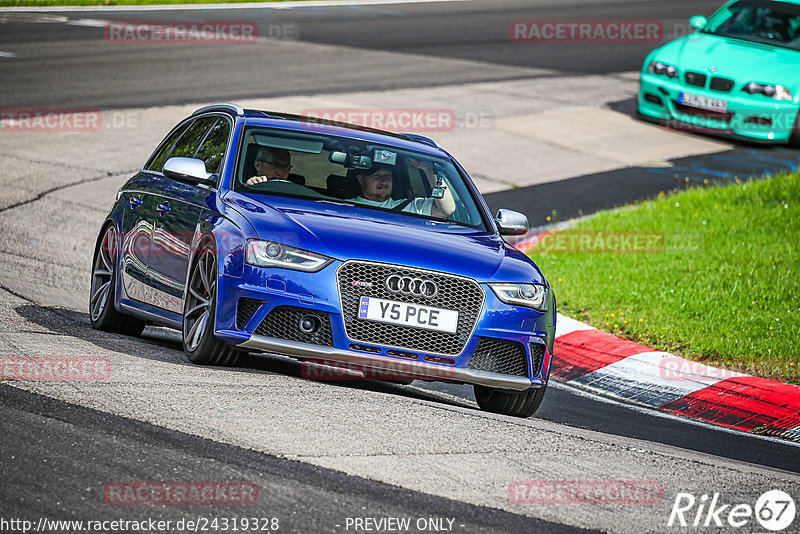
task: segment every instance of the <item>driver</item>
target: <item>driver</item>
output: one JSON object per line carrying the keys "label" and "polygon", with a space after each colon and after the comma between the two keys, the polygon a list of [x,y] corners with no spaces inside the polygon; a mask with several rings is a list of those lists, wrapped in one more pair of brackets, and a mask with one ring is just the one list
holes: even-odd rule
{"label": "driver", "polygon": [[263,147],[258,150],[254,164],[256,171],[256,175],[248,179],[245,184],[248,186],[274,179],[287,180],[291,169],[291,156],[289,151],[284,149],[268,147]]}
{"label": "driver", "polygon": [[[370,168],[359,172],[356,176],[361,188],[361,194],[353,200],[362,204],[388,209],[392,209],[406,202],[407,200],[391,198],[393,183],[393,167],[385,164],[375,164]],[[444,197],[440,199],[430,198],[413,198],[401,211],[424,215],[445,218],[452,214],[455,210],[455,202],[449,188],[445,188]],[[421,161],[410,157],[407,162],[424,173],[432,187],[436,187],[436,179],[432,170],[432,165],[430,161]]]}

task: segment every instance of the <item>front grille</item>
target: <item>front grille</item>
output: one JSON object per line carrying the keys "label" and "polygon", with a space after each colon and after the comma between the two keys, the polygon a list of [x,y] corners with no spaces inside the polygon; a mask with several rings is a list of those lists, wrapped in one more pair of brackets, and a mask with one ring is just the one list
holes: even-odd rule
{"label": "front grille", "polygon": [[541,372],[541,368],[543,363],[545,352],[545,345],[538,343],[530,343],[529,345],[531,357],[531,365],[533,376],[538,376]]}
{"label": "front grille", "polygon": [[712,77],[710,83],[710,89],[723,92],[728,92],[734,87],[735,81],[727,78],[719,77]]}
{"label": "front grille", "polygon": [[[478,283],[468,278],[442,273],[401,266],[350,260],[341,265],[337,274],[345,331],[348,338],[357,342],[373,344],[403,350],[446,356],[455,356],[461,353],[470,338],[484,301],[484,293]],[[357,318],[361,296],[373,297],[459,311],[456,333],[440,332],[407,326],[374,322]],[[409,296],[391,292],[386,286],[386,279],[392,275],[407,276],[431,280],[437,284],[438,292],[431,298],[420,296]]]}
{"label": "front grille", "polygon": [[524,346],[517,342],[491,338],[480,338],[478,345],[466,368],[502,374],[527,377],[528,369]]}
{"label": "front grille", "polygon": [[[279,306],[270,311],[257,328],[255,334],[281,339],[333,347],[333,338],[329,315],[323,312],[286,306]],[[299,327],[300,319],[305,316],[312,316],[317,318],[320,325],[316,332],[309,334],[302,332]]]}
{"label": "front grille", "polygon": [[260,307],[263,301],[245,297],[241,297],[238,302],[236,317],[236,324],[238,329],[243,330],[248,322]]}
{"label": "front grille", "polygon": [[684,77],[687,84],[700,87],[704,87],[707,79],[707,77],[705,74],[691,71],[687,71]]}
{"label": "front grille", "polygon": [[721,112],[706,110],[681,104],[673,100],[673,105],[675,106],[676,110],[683,114],[693,116],[716,120],[723,122],[730,122],[734,114],[730,112],[725,113]]}

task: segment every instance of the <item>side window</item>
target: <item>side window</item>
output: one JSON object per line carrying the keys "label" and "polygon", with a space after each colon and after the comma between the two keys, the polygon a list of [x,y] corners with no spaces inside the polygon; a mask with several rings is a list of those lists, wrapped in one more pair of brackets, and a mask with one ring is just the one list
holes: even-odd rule
{"label": "side window", "polygon": [[163,165],[176,143],[187,129],[192,123],[192,121],[187,121],[164,140],[160,146],[160,149],[151,157],[150,161],[146,164],[145,169],[153,171],[161,171]]}
{"label": "side window", "polygon": [[205,140],[196,153],[194,157],[203,160],[209,173],[218,173],[225,152],[230,131],[230,125],[229,121],[223,118],[219,118],[213,126]]}
{"label": "side window", "polygon": [[176,145],[169,157],[185,157],[190,158],[194,157],[195,152],[205,137],[208,130],[217,119],[214,115],[196,120],[181,138]]}

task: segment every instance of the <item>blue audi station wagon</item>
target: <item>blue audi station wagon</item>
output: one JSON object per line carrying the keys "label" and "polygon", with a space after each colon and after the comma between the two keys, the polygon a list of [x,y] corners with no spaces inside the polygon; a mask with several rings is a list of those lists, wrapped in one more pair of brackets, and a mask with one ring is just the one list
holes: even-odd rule
{"label": "blue audi station wagon", "polygon": [[100,230],[94,252],[89,312],[93,328],[138,336],[147,324],[180,329],[187,358],[198,365],[233,365],[246,353],[280,354],[301,360],[363,371],[365,376],[387,376],[400,383],[420,380],[472,384],[478,405],[486,411],[524,417],[534,414],[544,398],[552,359],[556,312],[555,295],[536,264],[502,239],[504,235],[523,235],[529,228],[525,215],[502,209],[493,218],[480,194],[458,162],[429,138],[411,134],[398,134],[288,114],[249,110],[233,104],[215,104],[200,109],[173,128],[140,171],[123,185]]}

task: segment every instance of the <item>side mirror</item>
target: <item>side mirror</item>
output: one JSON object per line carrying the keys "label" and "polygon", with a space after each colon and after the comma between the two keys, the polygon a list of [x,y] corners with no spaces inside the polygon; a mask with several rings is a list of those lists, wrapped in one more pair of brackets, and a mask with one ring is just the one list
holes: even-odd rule
{"label": "side mirror", "polygon": [[500,209],[497,213],[495,220],[501,235],[524,235],[529,229],[529,225],[527,217],[523,214],[510,210],[504,209]]}
{"label": "side mirror", "polygon": [[165,176],[172,179],[197,183],[208,183],[213,182],[213,174],[209,174],[206,170],[205,163],[199,159],[179,157],[171,157],[165,164],[162,171]]}
{"label": "side mirror", "polygon": [[689,18],[689,24],[692,28],[699,29],[703,28],[708,22],[706,17],[699,15]]}

